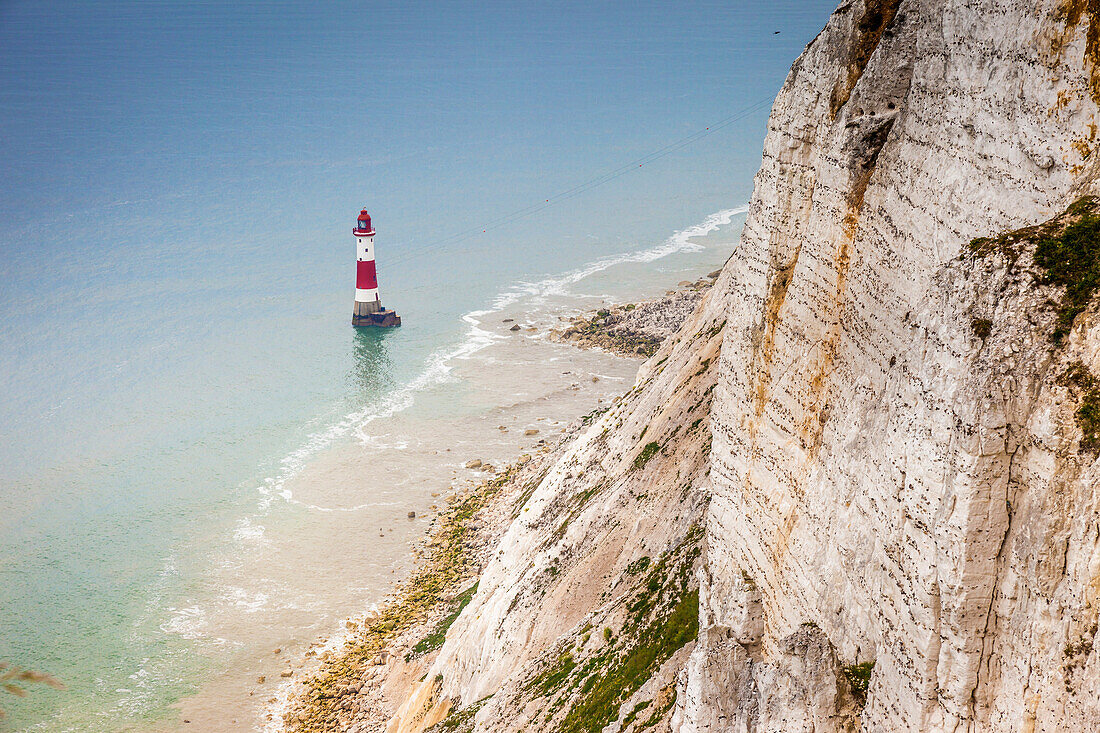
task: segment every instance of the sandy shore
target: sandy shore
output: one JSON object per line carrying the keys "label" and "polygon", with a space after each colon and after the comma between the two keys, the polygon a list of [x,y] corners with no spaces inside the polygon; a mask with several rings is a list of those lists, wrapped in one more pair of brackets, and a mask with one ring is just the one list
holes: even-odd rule
{"label": "sandy shore", "polygon": [[[418,392],[412,406],[368,423],[349,439],[321,452],[284,484],[290,498],[274,502],[272,513],[243,527],[240,551],[215,564],[205,580],[224,599],[214,611],[193,618],[196,638],[210,650],[213,668],[197,691],[177,704],[178,718],[154,729],[238,733],[274,726],[289,689],[323,650],[341,648],[348,633],[346,622],[383,603],[398,581],[415,570],[414,553],[448,494],[476,487],[525,454],[537,455],[543,447],[555,444],[568,424],[597,404],[608,403],[631,386],[639,361],[598,350],[582,350],[548,340],[546,331],[560,320],[552,311],[536,315],[517,307],[515,311],[498,311],[481,317],[473,336],[491,343],[475,353],[450,361],[450,378],[436,387]],[[517,320],[524,324],[522,331],[509,330]]]}

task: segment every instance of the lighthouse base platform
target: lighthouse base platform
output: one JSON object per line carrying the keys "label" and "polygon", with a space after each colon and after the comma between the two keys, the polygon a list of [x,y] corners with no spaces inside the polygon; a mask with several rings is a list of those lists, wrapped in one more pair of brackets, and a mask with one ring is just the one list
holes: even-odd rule
{"label": "lighthouse base platform", "polygon": [[401,326],[401,318],[392,310],[383,308],[373,313],[353,314],[352,325],[356,327],[380,327],[384,328],[397,327]]}

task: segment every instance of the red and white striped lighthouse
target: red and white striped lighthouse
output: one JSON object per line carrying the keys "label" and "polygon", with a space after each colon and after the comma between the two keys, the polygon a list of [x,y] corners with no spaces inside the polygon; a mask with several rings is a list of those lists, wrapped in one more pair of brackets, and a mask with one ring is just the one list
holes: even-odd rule
{"label": "red and white striped lighthouse", "polygon": [[357,243],[357,266],[355,300],[352,323],[355,326],[368,326],[393,327],[401,325],[401,319],[394,311],[383,308],[379,297],[374,247],[374,237],[375,233],[370,216],[365,208],[360,211],[353,233]]}

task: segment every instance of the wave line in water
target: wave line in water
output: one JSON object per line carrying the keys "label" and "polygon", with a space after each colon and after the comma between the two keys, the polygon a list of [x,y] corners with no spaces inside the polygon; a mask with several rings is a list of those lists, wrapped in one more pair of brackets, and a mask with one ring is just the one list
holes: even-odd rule
{"label": "wave line in water", "polygon": [[604,257],[561,275],[534,282],[522,282],[501,294],[493,303],[493,312],[500,310],[528,296],[539,298],[555,295],[563,295],[568,287],[597,273],[619,265],[634,263],[647,263],[674,254],[697,251],[703,247],[691,240],[705,236],[731,223],[733,217],[748,212],[747,205],[719,211],[707,217],[703,222],[676,232],[661,244],[645,250]]}
{"label": "wave line in water", "polygon": [[[461,315],[465,329],[456,341],[436,349],[425,360],[419,373],[386,396],[321,425],[296,448],[281,459],[275,470],[256,487],[260,495],[252,511],[244,512],[231,531],[231,541],[236,548],[235,558],[251,555],[269,546],[264,526],[275,503],[295,504],[309,512],[358,512],[389,504],[378,500],[347,507],[320,506],[295,498],[287,485],[316,455],[343,440],[357,439],[368,445],[378,444],[379,436],[368,434],[367,427],[376,421],[391,417],[411,407],[420,394],[452,380],[456,361],[470,358],[487,347],[507,337],[490,330],[486,317],[522,302],[568,293],[572,286],[596,274],[620,265],[652,262],[674,254],[697,251],[704,248],[699,239],[730,225],[735,216],[747,212],[747,207],[736,207],[711,214],[699,223],[676,232],[655,246],[635,251],[601,257],[571,270],[532,282],[516,282],[500,291],[486,308]],[[211,620],[226,612],[244,615],[255,614],[283,594],[281,588],[265,584],[244,588],[232,583],[224,585],[216,596],[202,600],[191,599],[169,606],[160,602],[168,618],[158,626],[162,633],[205,646],[213,646],[226,640],[211,638]],[[128,695],[128,704],[135,705],[137,695]],[[160,676],[163,670],[155,669],[155,676]]]}

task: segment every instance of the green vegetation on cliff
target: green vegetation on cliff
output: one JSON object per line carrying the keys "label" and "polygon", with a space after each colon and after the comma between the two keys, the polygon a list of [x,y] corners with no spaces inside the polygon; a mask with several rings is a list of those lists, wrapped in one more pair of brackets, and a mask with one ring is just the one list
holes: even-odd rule
{"label": "green vegetation on cliff", "polygon": [[[1089,195],[1077,200],[1062,213],[1044,223],[1015,230],[993,237],[976,238],[970,242],[969,251],[973,257],[1001,256],[1011,272],[1026,252],[1033,246],[1031,253],[1035,268],[1030,274],[1038,283],[1062,288],[1061,299],[1050,304],[1056,309],[1057,319],[1050,337],[1055,349],[1062,347],[1077,317],[1089,307],[1100,286],[1100,200]],[[1070,389],[1078,404],[1075,414],[1076,421],[1082,432],[1079,448],[1082,452],[1100,453],[1100,382],[1081,361],[1074,361],[1058,380]],[[993,332],[993,322],[987,319],[975,319],[972,323],[974,333],[984,340]]]}
{"label": "green vegetation on cliff", "polygon": [[[633,571],[645,574],[624,601],[625,617],[618,629],[604,628],[601,646],[591,650],[589,627],[585,627],[573,642],[560,649],[553,661],[528,680],[523,689],[533,697],[546,699],[550,702],[539,729],[561,733],[597,733],[620,717],[620,707],[634,696],[676,652],[698,637],[699,592],[694,583],[692,571],[700,552],[701,529],[693,527],[681,544],[651,564],[648,557],[630,564]],[[675,702],[674,689],[657,690],[655,695],[637,701],[625,715],[638,730],[657,726]],[[650,714],[640,724],[637,719],[643,710]]]}
{"label": "green vegetation on cliff", "polygon": [[1083,198],[1077,205],[1080,211],[1078,219],[1059,234],[1041,239],[1037,244],[1034,256],[1036,264],[1044,269],[1044,282],[1064,287],[1065,291],[1058,315],[1058,322],[1052,337],[1055,343],[1060,343],[1069,332],[1076,317],[1087,308],[1100,283],[1100,217],[1095,214],[1095,200]]}
{"label": "green vegetation on cliff", "polygon": [[[1012,271],[1025,250],[1034,246],[1032,258],[1039,271],[1035,274],[1040,283],[1064,288],[1061,299],[1057,304],[1058,320],[1050,338],[1059,346],[1071,329],[1075,318],[1088,307],[1100,284],[1100,216],[1097,212],[1099,203],[1096,198],[1088,196],[1079,199],[1058,216],[1044,223],[1010,231],[994,237],[983,237],[972,240],[969,245],[970,254],[978,256],[1002,255]],[[979,325],[975,322],[976,332]]]}
{"label": "green vegetation on cliff", "polygon": [[[357,628],[343,649],[307,679],[294,707],[284,719],[288,730],[300,733],[331,730],[343,700],[341,688],[359,679],[375,657],[401,634],[428,620],[436,609],[466,580],[472,578],[477,566],[468,544],[472,534],[469,522],[505,484],[513,476],[514,468],[486,482],[468,493],[456,495],[448,507],[437,517],[437,524],[414,572],[400,587],[393,600],[382,607],[379,613]],[[475,585],[450,601],[452,611],[414,649],[414,655],[433,651],[441,646],[447,630],[477,590]]]}

